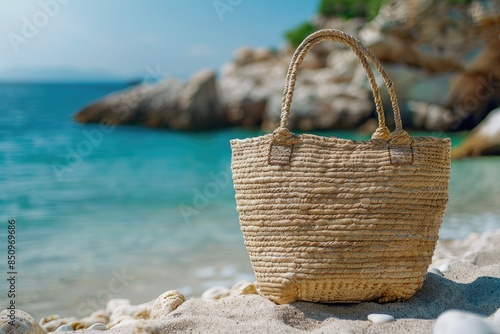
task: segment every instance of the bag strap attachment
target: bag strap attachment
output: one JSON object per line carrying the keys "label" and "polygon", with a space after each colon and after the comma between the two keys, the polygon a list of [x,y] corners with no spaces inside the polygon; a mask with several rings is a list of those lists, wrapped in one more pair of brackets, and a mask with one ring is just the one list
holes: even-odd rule
{"label": "bag strap attachment", "polygon": [[[324,29],[316,32],[307,37],[299,46],[293,54],[287,73],[282,101],[282,107],[280,119],[280,125],[273,133],[272,141],[269,153],[269,164],[288,165],[290,162],[293,145],[298,142],[298,138],[289,131],[287,127],[296,79],[299,68],[303,60],[312,47],[324,41],[330,40],[339,42],[349,46],[359,59],[368,77],[373,93],[378,119],[378,126],[371,139],[387,140],[392,164],[410,164],[414,161],[411,146],[411,139],[407,132],[403,130],[399,107],[392,81],[376,57],[359,41],[353,37],[341,31],[333,29]],[[372,63],[382,76],[388,90],[394,115],[395,131],[390,133],[385,123],[385,117],[380,92],[377,85],[376,80],[368,60]]]}

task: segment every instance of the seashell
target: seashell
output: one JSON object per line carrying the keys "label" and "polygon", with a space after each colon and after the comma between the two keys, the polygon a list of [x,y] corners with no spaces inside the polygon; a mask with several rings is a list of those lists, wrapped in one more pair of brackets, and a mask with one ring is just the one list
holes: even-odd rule
{"label": "seashell", "polygon": [[87,326],[83,323],[82,323],[79,321],[74,321],[67,324],[73,328],[73,330],[78,330],[87,328]]}
{"label": "seashell", "polygon": [[138,305],[135,311],[132,315],[133,318],[138,319],[148,319],[150,316],[151,310],[155,300],[149,302]]}
{"label": "seashell", "polygon": [[58,319],[61,319],[60,315],[54,314],[53,315],[45,316],[47,317],[42,317],[39,322],[39,325],[42,326],[45,324]]}
{"label": "seashell", "polygon": [[231,291],[231,292],[234,291],[238,290],[240,287],[248,283],[247,281],[243,280],[237,282],[232,286]]}
{"label": "seashell", "polygon": [[252,283],[246,282],[244,282],[234,286],[233,287],[230,295],[232,296],[239,295],[254,294],[258,294],[258,292],[255,285]]}
{"label": "seashell", "polygon": [[176,309],[180,305],[186,300],[183,294],[176,290],[169,290],[160,295],[156,300],[151,309],[150,315],[151,319],[157,319],[161,318],[165,316]]}

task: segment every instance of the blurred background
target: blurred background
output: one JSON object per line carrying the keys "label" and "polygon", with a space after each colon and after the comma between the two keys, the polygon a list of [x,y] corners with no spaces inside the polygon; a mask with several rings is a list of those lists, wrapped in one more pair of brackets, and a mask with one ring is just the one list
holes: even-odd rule
{"label": "blurred background", "polygon": [[[131,0],[89,1],[45,0],[16,2],[0,0],[0,153],[0,200],[2,249],[6,244],[8,219],[17,220],[17,306],[38,318],[54,313],[82,317],[103,307],[110,298],[124,297],[138,304],[153,299],[166,290],[177,289],[192,297],[215,285],[230,287],[238,280],[254,280],[240,230],[231,178],[229,139],[258,136],[277,127],[286,71],[295,47],[309,34],[321,28],[336,28],[356,36],[374,52],[395,82],[405,127],[414,135],[450,137],[454,145],[449,205],[439,237],[461,238],[471,234],[500,228],[500,81],[500,1],[456,0],[358,1],[354,0],[262,1],[232,0],[150,1],[146,4]],[[343,45],[325,42],[315,47],[304,61],[298,80],[290,121],[293,130],[367,141],[377,125],[370,88],[355,55]],[[385,109],[391,125],[391,107],[384,93]],[[6,261],[1,261],[2,272],[7,272]]]}

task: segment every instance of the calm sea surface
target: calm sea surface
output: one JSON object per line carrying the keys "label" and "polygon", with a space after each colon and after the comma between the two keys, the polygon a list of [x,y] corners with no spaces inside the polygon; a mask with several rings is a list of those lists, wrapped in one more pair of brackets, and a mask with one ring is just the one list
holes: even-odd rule
{"label": "calm sea surface", "polygon": [[[71,117],[84,105],[111,92],[126,87],[120,84],[50,85],[0,84],[0,201],[1,275],[6,276],[6,240],[8,219],[15,219],[17,227],[16,300],[17,306],[38,318],[52,313],[83,316],[103,306],[109,298],[126,297],[137,303],[149,301],[166,290],[177,288],[188,295],[200,294],[206,288],[217,285],[230,286],[239,279],[254,280],[239,227],[230,175],[230,139],[257,136],[258,132],[231,130],[206,133],[182,133],[131,127],[101,128],[95,125],[79,125]],[[500,228],[500,157],[453,161],[449,205],[441,232],[441,238],[463,237],[470,233]],[[7,307],[6,280],[1,278],[0,309]],[[354,139],[367,138],[351,132],[332,132],[324,134]],[[453,135],[454,145],[463,138],[459,135]]]}

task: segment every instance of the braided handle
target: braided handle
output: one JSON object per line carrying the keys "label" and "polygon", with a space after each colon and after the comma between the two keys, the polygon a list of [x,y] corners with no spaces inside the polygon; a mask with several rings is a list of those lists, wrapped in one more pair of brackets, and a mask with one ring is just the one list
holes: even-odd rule
{"label": "braided handle", "polygon": [[[333,29],[324,29],[316,32],[307,37],[299,46],[294,53],[287,74],[282,102],[281,118],[279,128],[274,131],[273,136],[275,142],[287,145],[295,141],[294,136],[287,128],[287,126],[297,74],[300,66],[303,60],[312,47],[321,42],[328,40],[336,41],[349,46],[356,55],[361,63],[368,77],[372,89],[375,102],[379,125],[372,137],[374,139],[389,139],[395,144],[408,144],[410,141],[410,137],[403,129],[397,98],[393,86],[393,84],[387,73],[378,60],[362,43],[353,37],[343,32]],[[372,70],[368,62],[369,59],[382,76],[387,87],[392,105],[396,129],[391,135],[386,125],[381,96]]]}

